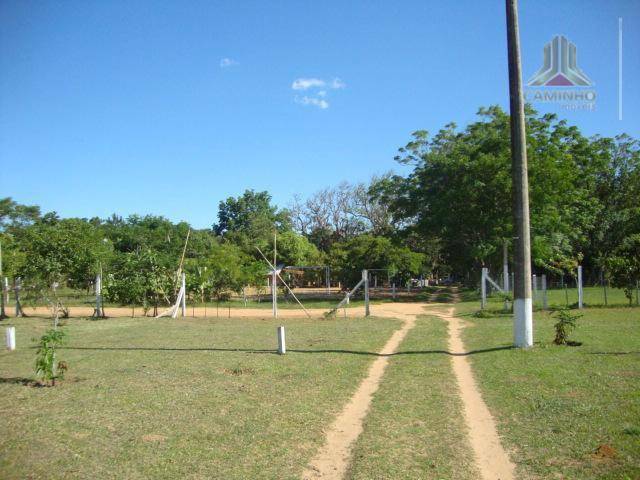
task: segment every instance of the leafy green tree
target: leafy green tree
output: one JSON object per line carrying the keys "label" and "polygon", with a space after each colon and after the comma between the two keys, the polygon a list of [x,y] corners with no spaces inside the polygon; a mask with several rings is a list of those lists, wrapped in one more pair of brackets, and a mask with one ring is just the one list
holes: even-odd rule
{"label": "leafy green tree", "polygon": [[600,207],[594,225],[584,249],[588,267],[606,267],[608,260],[629,236],[640,232],[640,175],[640,143],[626,135],[620,135],[614,138],[597,137],[593,140],[594,156],[597,160],[599,167],[594,183],[594,200]]}
{"label": "leafy green tree", "polygon": [[23,227],[32,224],[40,218],[40,208],[37,206],[30,206],[18,204],[9,197],[0,198],[0,231],[4,231],[8,227],[15,227],[13,228]]}
{"label": "leafy green tree", "polygon": [[176,284],[175,271],[165,265],[160,259],[158,253],[150,249],[144,249],[134,252],[130,252],[118,255],[110,267],[103,286],[103,295],[107,300],[124,305],[142,305],[146,314],[152,304],[155,316],[158,312],[158,307],[160,303],[168,304],[172,303]]}
{"label": "leafy green tree", "polygon": [[[287,266],[292,266],[317,265],[321,257],[319,250],[307,238],[292,231],[287,231],[278,235],[276,240],[277,244],[277,263]],[[263,252],[272,262],[273,254],[273,237],[268,248]]]}
{"label": "leafy green tree", "polygon": [[274,230],[284,232],[292,229],[288,211],[284,210],[278,210],[277,207],[271,205],[271,197],[266,191],[258,192],[251,190],[246,190],[242,196],[236,198],[230,197],[219,203],[218,223],[213,226],[216,235],[221,236],[226,240],[239,246],[247,253],[254,254],[256,245],[264,250],[268,245],[273,235]]}
{"label": "leafy green tree", "polygon": [[223,243],[213,247],[209,255],[205,260],[202,272],[203,280],[207,294],[218,301],[228,298],[231,293],[241,293],[244,287],[257,281],[259,277],[259,271],[266,272],[266,268],[262,267],[251,257],[243,252],[241,248],[235,245],[227,243]]}
{"label": "leafy green tree", "polygon": [[413,252],[406,247],[394,245],[389,238],[364,234],[349,240],[335,244],[331,252],[331,263],[332,269],[344,285],[349,287],[361,280],[361,270],[366,269],[382,269],[387,271],[391,277],[400,283],[406,282],[409,278],[419,275],[423,268],[424,254]]}
{"label": "leafy green tree", "polygon": [[633,300],[633,292],[637,287],[640,280],[640,234],[633,234],[626,238],[607,260],[607,265],[612,285],[615,287],[624,289],[625,294],[631,306]]}
{"label": "leafy green tree", "polygon": [[[57,286],[66,285],[73,288],[85,288],[93,281],[101,263],[107,262],[111,254],[111,248],[94,226],[81,219],[71,219],[57,220],[52,217],[18,230],[14,231],[15,245],[19,252],[20,264],[16,266],[15,273],[23,278],[27,292],[33,300],[48,299],[56,308],[59,302],[56,292]],[[50,293],[55,298],[49,299]]]}
{"label": "leafy green tree", "polygon": [[[436,239],[441,247],[442,260],[460,276],[478,271],[480,266],[500,266],[503,241],[512,239],[511,194],[509,116],[497,106],[479,110],[480,120],[459,131],[455,124],[449,124],[431,138],[426,131],[416,131],[411,141],[401,149],[396,159],[402,163],[413,166],[413,172],[406,177],[397,176],[384,179],[383,183],[374,189],[380,201],[390,203],[398,222],[405,223],[405,236],[415,233],[426,239]],[[594,199],[596,180],[603,167],[593,143],[581,135],[577,128],[569,126],[550,114],[539,116],[531,109],[527,109],[527,134],[530,186],[532,246],[532,257],[535,265],[549,271],[560,271],[575,265],[583,256],[601,207]]]}

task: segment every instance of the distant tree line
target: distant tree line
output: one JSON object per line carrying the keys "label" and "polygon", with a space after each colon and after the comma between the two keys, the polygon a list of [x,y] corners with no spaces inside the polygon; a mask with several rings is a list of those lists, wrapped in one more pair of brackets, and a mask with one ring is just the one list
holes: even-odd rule
{"label": "distant tree line", "polygon": [[[480,108],[479,119],[462,130],[450,123],[433,136],[422,130],[413,133],[411,141],[399,150],[396,160],[413,168],[407,176],[385,174],[359,184],[345,183],[316,192],[305,199],[296,196],[287,208],[275,207],[268,192],[248,191],[220,202],[215,224],[206,229],[193,229],[185,222],[174,223],[158,215],[81,219],[60,217],[54,212],[43,214],[37,206],[20,205],[10,198],[0,199],[0,239],[2,243],[4,276],[23,278],[25,287],[35,299],[49,296],[56,285],[89,289],[97,273],[102,271],[106,299],[123,304],[166,305],[175,296],[176,272],[187,234],[191,230],[184,261],[189,296],[203,300],[224,298],[249,286],[265,288],[267,266],[257,249],[272,259],[275,231],[279,265],[329,265],[334,279],[349,288],[359,279],[362,268],[382,270],[399,285],[420,275],[449,276],[473,283],[483,265],[495,271],[501,269],[503,244],[512,242],[509,116],[498,107]],[[550,114],[541,115],[527,109],[527,130],[531,207],[532,255],[535,270],[552,275],[571,273],[579,263],[592,275],[601,275],[630,292],[640,277],[640,150],[638,141],[628,136],[585,138],[578,129]]]}

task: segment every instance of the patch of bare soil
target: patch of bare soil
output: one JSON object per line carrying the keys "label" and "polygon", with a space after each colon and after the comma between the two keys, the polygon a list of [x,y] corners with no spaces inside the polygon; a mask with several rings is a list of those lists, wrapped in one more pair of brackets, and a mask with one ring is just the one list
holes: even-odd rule
{"label": "patch of bare soil", "polygon": [[611,446],[607,444],[600,444],[597,448],[592,454],[592,459],[602,461],[612,460],[617,457],[617,451]]}
{"label": "patch of bare soil", "polygon": [[141,437],[144,442],[164,442],[166,439],[166,437],[162,435],[156,434],[148,434]]}
{"label": "patch of bare soil", "polygon": [[[384,303],[371,306],[372,315],[381,316],[390,316],[408,314],[423,314],[422,308],[427,304],[421,303]],[[271,319],[272,315],[271,309],[257,308],[231,308],[219,308],[219,318],[227,318],[230,314],[231,318],[240,318],[247,317]],[[188,308],[186,317],[207,318],[216,318],[216,307],[199,308]],[[89,318],[93,313],[93,307],[71,306],[68,314],[72,318]],[[131,317],[132,309],[128,307],[106,307],[105,312],[108,317]],[[277,316],[282,319],[293,318],[304,318],[308,315],[301,309],[280,309]],[[37,316],[48,317],[52,314],[49,308],[41,307],[30,308],[25,309],[30,316]],[[345,309],[348,318],[364,317],[364,306]],[[312,318],[322,319],[329,309],[316,309],[306,309]],[[141,308],[135,308],[136,317],[142,316]],[[341,317],[345,314],[342,308],[337,314]],[[151,313],[147,316],[151,319]]]}

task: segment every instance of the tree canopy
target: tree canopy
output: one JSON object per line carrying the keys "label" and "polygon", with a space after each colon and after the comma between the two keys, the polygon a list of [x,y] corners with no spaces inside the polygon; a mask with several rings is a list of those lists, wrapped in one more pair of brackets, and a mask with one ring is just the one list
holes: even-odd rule
{"label": "tree canopy", "polygon": [[[406,225],[403,233],[406,238],[417,235],[439,245],[438,253],[451,270],[461,276],[482,266],[497,266],[501,264],[502,244],[512,239],[509,116],[498,107],[480,108],[478,120],[459,132],[455,124],[449,124],[432,137],[425,131],[414,132],[412,140],[398,152],[397,161],[413,166],[413,171],[405,177],[395,176],[380,182],[373,190],[380,201],[389,203],[396,220]],[[632,231],[638,231],[638,176],[640,159],[637,142],[624,135],[612,139],[586,138],[574,127],[552,114],[540,115],[528,108],[527,113],[527,146],[529,169],[532,260],[537,268],[551,272],[566,271],[584,260],[593,264],[600,262]]]}

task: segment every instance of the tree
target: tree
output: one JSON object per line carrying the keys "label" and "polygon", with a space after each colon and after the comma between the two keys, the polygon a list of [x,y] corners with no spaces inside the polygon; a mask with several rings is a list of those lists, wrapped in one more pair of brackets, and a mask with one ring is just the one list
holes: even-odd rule
{"label": "tree", "polygon": [[[321,257],[320,253],[316,247],[307,238],[292,231],[287,231],[277,236],[277,263],[287,266],[294,266],[317,265]],[[269,259],[273,259],[273,236],[267,250],[263,252]]]}
{"label": "tree", "polygon": [[343,284],[352,286],[360,280],[362,269],[377,269],[386,270],[390,277],[398,282],[403,283],[422,272],[424,258],[423,254],[414,252],[403,246],[394,245],[388,238],[364,234],[349,240],[335,244],[331,254],[331,267]]}
{"label": "tree", "polygon": [[[45,221],[43,220],[15,231],[15,247],[20,253],[20,264],[15,267],[16,274],[24,278],[27,291],[34,300],[47,299],[54,305],[58,305],[56,290],[57,286],[67,285],[73,288],[85,288],[93,281],[101,263],[107,262],[110,256],[110,244],[106,243],[98,230],[86,221],[79,219],[54,220],[51,216]],[[48,298],[49,292],[53,294],[53,300]]]}
{"label": "tree", "polygon": [[608,260],[629,236],[640,232],[640,205],[637,200],[640,196],[640,143],[626,135],[620,135],[614,138],[605,138],[597,137],[593,140],[594,156],[597,160],[599,167],[594,180],[594,200],[600,205],[594,225],[584,248],[586,258],[591,261],[592,266],[606,267]]}
{"label": "tree", "polygon": [[215,245],[205,261],[202,272],[204,288],[208,295],[220,301],[228,297],[230,293],[241,293],[243,288],[247,285],[256,283],[261,276],[260,273],[266,272],[266,268],[262,267],[251,257],[243,252],[238,246],[227,243]]}
{"label": "tree", "polygon": [[230,197],[219,203],[218,223],[213,226],[214,232],[226,240],[239,246],[247,253],[253,254],[256,246],[264,249],[268,244],[275,230],[281,232],[288,231],[291,227],[288,210],[278,210],[277,207],[271,205],[271,197],[266,191],[258,192],[251,190],[246,190],[242,196],[236,198]]}
{"label": "tree", "polygon": [[[413,171],[407,177],[397,176],[391,177],[374,189],[379,201],[390,204],[396,220],[404,223],[404,237],[415,233],[426,239],[437,239],[441,247],[442,259],[460,276],[479,270],[479,266],[501,265],[502,243],[512,238],[509,116],[498,107],[479,109],[480,120],[459,131],[455,124],[448,124],[431,138],[425,130],[414,132],[412,141],[398,151],[397,161],[413,166]],[[590,233],[594,227],[600,205],[594,201],[594,185],[601,168],[593,143],[581,135],[577,128],[569,126],[551,114],[539,116],[530,107],[527,111],[527,141],[528,145],[531,210],[532,256],[534,264],[543,269],[558,272],[574,265],[583,257]]]}
{"label": "tree", "polygon": [[15,228],[22,227],[29,225],[36,221],[40,218],[40,208],[37,206],[30,206],[18,204],[9,197],[0,198],[0,231],[3,231],[10,226]]}
{"label": "tree", "polygon": [[607,260],[608,271],[612,281],[612,286],[624,289],[625,294],[631,306],[633,299],[633,292],[637,287],[640,280],[640,234],[633,234],[626,238],[622,243]]}
{"label": "tree", "polygon": [[395,226],[388,204],[378,201],[378,197],[372,194],[372,189],[386,180],[391,175],[387,174],[381,177],[373,176],[369,183],[351,184],[347,182],[340,183],[337,187],[324,189],[316,192],[304,201],[296,196],[289,210],[294,227],[299,232],[307,236],[321,251],[328,252],[334,242],[348,239],[360,234],[367,232],[377,235],[383,235],[393,233]]}
{"label": "tree", "polygon": [[162,262],[158,253],[148,248],[118,255],[110,267],[103,286],[103,293],[106,299],[124,305],[137,305],[142,304],[146,315],[150,307],[149,301],[152,301],[155,316],[160,302],[171,304],[176,284],[175,271],[166,266],[166,262]]}

